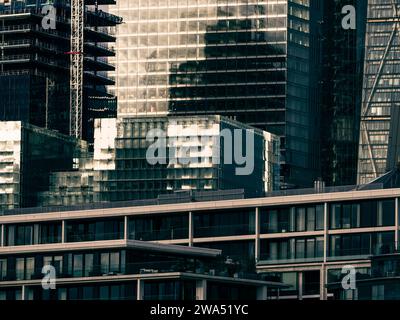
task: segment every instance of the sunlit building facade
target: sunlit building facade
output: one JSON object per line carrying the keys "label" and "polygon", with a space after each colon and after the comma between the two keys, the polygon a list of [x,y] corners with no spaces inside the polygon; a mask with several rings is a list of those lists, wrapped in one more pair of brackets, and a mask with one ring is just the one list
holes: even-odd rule
{"label": "sunlit building facade", "polygon": [[399,41],[400,33],[398,21],[398,13],[400,6],[399,2],[387,0],[369,1],[366,42],[366,52],[364,72],[363,97],[361,113],[361,121],[359,155],[358,172],[358,183],[365,183],[378,177],[394,167],[398,161],[399,151],[399,117],[400,95],[399,91],[400,79],[400,45]]}
{"label": "sunlit building facade", "polygon": [[110,12],[123,17],[124,23],[117,28],[117,57],[111,59],[116,64],[114,94],[118,96],[118,117],[129,117],[172,114],[177,115],[196,115],[219,114],[275,134],[281,138],[282,161],[282,177],[288,186],[309,186],[318,175],[319,162],[318,157],[317,94],[315,88],[316,72],[318,55],[314,47],[318,38],[316,22],[319,18],[319,1],[298,0],[294,1],[268,0],[231,0],[227,1],[205,0],[178,1],[174,0],[144,0],[138,1],[120,0],[116,5],[109,8]]}
{"label": "sunlit building facade", "polygon": [[64,170],[72,169],[74,155],[77,150],[77,144],[74,138],[55,132],[17,121],[0,121],[0,210],[38,206],[38,196],[39,192],[47,190],[49,186],[49,177],[51,171]]}
{"label": "sunlit building facade", "polygon": [[280,183],[280,141],[278,137],[269,133],[220,116],[160,117],[143,117],[120,119],[97,119],[95,124],[94,157],[82,157],[75,171],[54,172],[50,177],[50,189],[40,194],[41,206],[73,205],[97,202],[122,201],[150,199],[156,198],[160,195],[186,190],[209,191],[240,189],[246,197],[262,196],[267,192],[278,190]]}

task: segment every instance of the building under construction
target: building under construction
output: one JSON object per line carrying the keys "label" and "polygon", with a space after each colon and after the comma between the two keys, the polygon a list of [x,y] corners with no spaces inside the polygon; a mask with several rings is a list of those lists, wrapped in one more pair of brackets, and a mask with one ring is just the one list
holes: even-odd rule
{"label": "building under construction", "polygon": [[71,29],[71,0],[44,0],[24,1],[2,0],[0,4],[0,121],[22,121],[67,134],[74,134],[71,130],[71,55],[81,55],[83,60],[83,78],[81,82],[82,91],[81,95],[82,103],[79,111],[81,119],[80,137],[91,142],[93,138],[93,118],[114,117],[116,110],[116,98],[106,93],[105,86],[114,84],[113,80],[106,73],[115,69],[107,63],[106,58],[115,55],[111,44],[116,40],[113,34],[113,27],[122,22],[120,17],[105,12],[105,6],[116,4],[114,0],[85,0],[82,7],[83,25],[83,52],[72,52]]}

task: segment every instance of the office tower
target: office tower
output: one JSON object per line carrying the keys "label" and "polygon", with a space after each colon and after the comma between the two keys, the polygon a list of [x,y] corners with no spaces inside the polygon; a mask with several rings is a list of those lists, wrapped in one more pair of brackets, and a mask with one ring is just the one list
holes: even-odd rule
{"label": "office tower", "polygon": [[396,1],[382,0],[380,1],[368,1],[368,14],[366,36],[366,51],[364,71],[363,94],[361,113],[360,144],[359,148],[358,179],[359,183],[366,183],[376,178],[394,167],[399,159],[399,116],[400,96],[398,89],[400,82],[400,75],[399,32],[398,15],[399,5]]}
{"label": "office tower", "polygon": [[75,139],[55,132],[17,121],[2,121],[0,124],[0,209],[11,209],[23,207],[32,207],[38,205],[38,193],[47,190],[49,186],[49,175],[51,171],[64,170],[72,170],[73,156],[77,150],[78,145]]}
{"label": "office tower", "polygon": [[[50,15],[55,13],[55,28],[48,23],[49,12],[45,9],[49,2],[44,0],[24,1],[11,1],[0,2],[0,89],[0,120],[7,121],[22,121],[46,128],[56,130],[65,134],[69,134],[70,108],[69,102],[70,88],[70,53],[70,16],[70,2],[66,0],[50,1],[56,12],[50,11]],[[120,18],[103,11],[99,5],[114,4],[113,0],[85,0],[84,57],[83,138],[90,141],[94,139],[90,127],[94,115],[108,117],[115,116],[115,111],[103,109],[97,102],[100,97],[113,99],[105,92],[105,86],[115,84],[105,73],[114,69],[104,58],[114,56],[114,51],[107,44],[115,41],[115,37],[110,34],[111,28],[121,22]]]}
{"label": "office tower", "polygon": [[[367,1],[357,1],[335,0],[333,1],[323,1],[323,21],[321,21],[321,35],[322,65],[320,78],[321,106],[321,176],[327,185],[355,185],[357,180],[357,166],[359,139],[360,117],[362,94],[362,81],[364,60],[366,16]],[[341,10],[347,5],[353,5],[356,11],[356,29],[343,29],[342,22],[346,16]]]}
{"label": "office tower", "polygon": [[[195,190],[199,191],[216,190],[243,189],[246,197],[264,196],[265,192],[277,190],[279,186],[279,138],[268,133],[219,116],[159,117],[142,117],[119,119],[96,119],[93,159],[82,159],[79,170],[72,173],[58,172],[52,174],[50,190],[41,194],[41,205],[68,205],[99,202],[136,200],[157,198],[161,194],[165,194],[180,190]],[[150,146],[161,141],[166,141],[160,149],[151,151]],[[157,130],[160,135],[150,139],[150,130]],[[243,161],[237,158],[237,154],[243,155]]]}
{"label": "office tower", "polygon": [[[128,118],[116,121],[115,147],[107,149],[113,153],[107,159],[115,159],[113,170],[106,170],[94,167],[96,171],[100,169],[98,179],[95,175],[94,189],[99,201],[133,200],[155,198],[160,194],[172,192],[178,190],[211,190],[244,189],[246,196],[262,196],[267,191],[277,190],[279,183],[279,140],[269,133],[256,130],[237,122],[218,116],[194,116],[192,117],[160,117]],[[154,152],[149,152],[149,147],[154,143],[147,139],[149,131],[155,129],[164,131],[164,137],[158,137],[154,142],[165,138],[165,152],[158,150]],[[234,155],[242,142],[241,154],[247,156],[248,163],[239,164]],[[238,141],[235,131],[239,131],[242,141]],[[241,175],[239,171],[246,166],[248,170]],[[153,155],[159,155],[160,159],[152,159]],[[226,132],[231,139],[225,136]]]}
{"label": "office tower", "polygon": [[124,18],[124,24],[118,27],[117,49],[115,78],[117,83],[112,92],[118,96],[118,117],[131,117],[151,115],[222,115],[275,134],[281,138],[282,158],[282,173],[286,187],[301,186],[310,186],[319,173],[318,93],[316,83],[318,54],[316,44],[318,40],[317,23],[321,14],[320,1],[234,0],[194,0],[184,1],[150,0],[137,1],[121,0],[116,5],[109,8],[111,12]]}

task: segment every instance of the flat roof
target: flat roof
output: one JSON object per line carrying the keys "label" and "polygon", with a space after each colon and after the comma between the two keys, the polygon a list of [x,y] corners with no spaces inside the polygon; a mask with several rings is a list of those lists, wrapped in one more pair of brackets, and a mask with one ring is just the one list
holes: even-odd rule
{"label": "flat roof", "polygon": [[302,204],[364,200],[369,200],[377,198],[391,198],[400,197],[400,188],[387,189],[354,191],[297,195],[278,197],[271,197],[214,201],[196,202],[165,204],[141,206],[94,209],[45,212],[39,213],[8,215],[0,216],[0,224],[54,221],[78,219],[104,218],[111,217],[118,217],[153,214],[165,214],[185,212],[195,212],[211,210],[217,210],[247,208],[252,208],[268,206],[278,206]]}
{"label": "flat roof", "polygon": [[[154,205],[172,204],[183,203],[220,201],[244,199],[245,189],[230,189],[226,190],[212,190],[214,191],[194,190],[187,191],[181,190],[171,194],[160,194],[158,198],[152,199],[133,200],[121,201],[97,202],[67,206],[54,206],[38,207],[22,208],[6,209],[0,210],[0,215],[10,215],[25,214],[59,212],[87,210],[96,210],[129,207],[140,207]],[[380,183],[373,184],[348,186],[326,187],[318,193],[314,188],[281,190],[269,192],[262,197],[252,198],[247,198],[248,200],[270,198],[278,198],[290,196],[300,196],[322,194],[329,194],[349,192],[358,192],[363,191],[389,189]]]}

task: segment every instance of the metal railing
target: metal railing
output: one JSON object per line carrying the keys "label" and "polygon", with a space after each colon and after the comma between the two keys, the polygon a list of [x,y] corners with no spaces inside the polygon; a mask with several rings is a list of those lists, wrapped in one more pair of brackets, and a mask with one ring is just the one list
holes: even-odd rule
{"label": "metal railing", "polygon": [[133,231],[129,233],[129,239],[139,240],[143,241],[166,240],[170,240],[187,239],[188,237],[189,232],[188,227],[184,228],[174,228],[157,230],[147,231]]}
{"label": "metal railing", "polygon": [[269,192],[264,195],[267,197],[290,196],[299,195],[306,195],[324,193],[329,193],[344,192],[355,191],[376,190],[383,189],[384,185],[381,183],[377,183],[373,184],[359,185],[339,186],[329,187],[325,187],[321,190],[316,190],[315,188],[295,189],[282,190]]}

